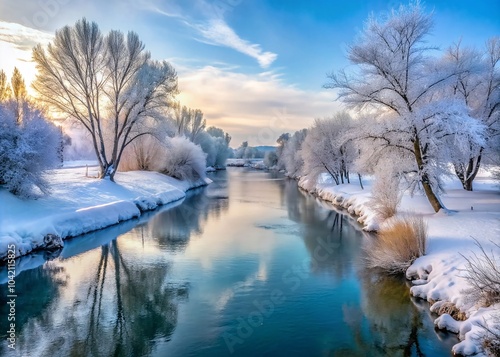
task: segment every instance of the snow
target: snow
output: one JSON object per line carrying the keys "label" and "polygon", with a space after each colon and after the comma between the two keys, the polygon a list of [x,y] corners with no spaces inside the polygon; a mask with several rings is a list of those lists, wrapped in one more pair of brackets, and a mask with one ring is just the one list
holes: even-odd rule
{"label": "snow", "polygon": [[241,167],[248,166],[247,159],[227,159],[226,164],[226,166],[231,167]]}
{"label": "snow", "polygon": [[114,182],[96,179],[97,167],[89,167],[89,177],[86,177],[87,168],[68,164],[68,168],[64,168],[50,171],[47,176],[51,186],[51,194],[36,200],[23,200],[4,190],[0,190],[0,259],[5,260],[9,245],[14,244],[16,257],[27,254],[34,250],[46,247],[63,245],[62,240],[100,229],[134,218],[139,217],[141,213],[184,198],[187,190],[207,184],[211,181],[207,179],[194,182],[182,181],[154,172],[137,171],[125,172],[117,172]]}
{"label": "snow", "polygon": [[[463,190],[458,180],[449,179],[446,183],[446,193],[442,195],[442,201],[449,210],[445,212],[435,213],[425,197],[404,195],[397,214],[418,214],[423,216],[428,226],[427,254],[417,259],[406,272],[406,277],[412,281],[411,294],[428,301],[432,304],[437,301],[453,303],[468,319],[462,322],[455,321],[449,314],[444,314],[436,319],[435,324],[439,329],[446,329],[459,335],[461,342],[453,347],[453,352],[465,355],[485,355],[481,342],[486,333],[482,326],[486,325],[492,328],[496,317],[500,316],[500,304],[487,307],[479,307],[470,302],[466,291],[470,286],[465,278],[466,258],[475,255],[482,256],[475,240],[482,245],[487,253],[493,253],[498,260],[500,249],[492,243],[500,243],[500,191],[497,183],[493,181],[488,173],[481,171],[475,181],[473,192]],[[357,217],[357,221],[363,225],[363,229],[370,231],[376,230],[382,224],[367,204],[370,197],[371,180],[363,178],[365,189],[361,189],[357,179],[352,179],[351,184],[335,185],[323,175],[312,191],[318,197],[345,209]],[[307,176],[299,180],[299,187],[307,187]]]}

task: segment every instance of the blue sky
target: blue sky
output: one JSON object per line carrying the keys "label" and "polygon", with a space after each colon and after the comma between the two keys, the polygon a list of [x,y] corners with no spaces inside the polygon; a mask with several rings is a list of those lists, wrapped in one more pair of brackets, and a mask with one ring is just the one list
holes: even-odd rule
{"label": "blue sky", "polygon": [[[55,29],[74,22],[83,16],[98,23],[103,31],[111,29],[132,30],[138,33],[155,59],[169,59],[178,70],[180,87],[183,92],[179,99],[185,104],[203,109],[210,125],[220,126],[234,135],[233,147],[248,138],[253,144],[270,144],[283,131],[290,131],[309,126],[314,118],[329,115],[340,109],[340,105],[334,102],[335,93],[322,90],[328,72],[348,66],[345,56],[346,47],[355,37],[371,12],[376,14],[400,5],[399,1],[273,0],[107,0],[26,0],[22,1],[0,0],[0,67],[10,72],[13,65],[18,65],[29,81],[35,72],[29,61],[29,49],[32,43],[49,41]],[[426,9],[434,12],[435,27],[429,42],[443,49],[462,38],[462,43],[479,47],[490,37],[500,35],[500,1],[496,0],[437,0],[424,2]]]}

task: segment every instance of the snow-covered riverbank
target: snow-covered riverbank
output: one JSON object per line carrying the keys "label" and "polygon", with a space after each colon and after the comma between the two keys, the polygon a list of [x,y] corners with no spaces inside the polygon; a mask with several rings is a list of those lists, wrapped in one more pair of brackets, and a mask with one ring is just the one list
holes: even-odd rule
{"label": "snow-covered riverbank", "polygon": [[[100,180],[87,176],[87,167],[75,167],[50,171],[51,194],[36,200],[23,200],[4,190],[0,190],[0,260],[5,260],[9,249],[14,250],[16,257],[25,255],[34,250],[64,244],[63,239],[76,236],[110,226],[129,219],[140,216],[142,212],[154,209],[159,206],[185,198],[185,192],[190,189],[208,184],[210,180],[202,180],[193,183],[182,181],[154,172],[137,171],[116,173],[115,183],[108,180]],[[94,175],[95,168],[89,168],[88,176]]]}
{"label": "snow-covered riverbank", "polygon": [[[500,303],[483,309],[472,305],[468,300],[467,290],[469,286],[464,276],[467,262],[465,257],[481,256],[481,252],[475,241],[481,244],[489,255],[493,253],[498,263],[500,249],[492,243],[500,243],[500,191],[497,184],[486,176],[476,179],[473,193],[463,190],[458,182],[450,181],[447,186],[447,193],[441,198],[444,204],[452,213],[434,213],[425,197],[404,195],[399,210],[400,214],[419,214],[423,216],[428,226],[428,242],[426,255],[417,259],[407,271],[406,275],[413,283],[410,294],[428,301],[432,304],[431,310],[435,312],[446,302],[450,302],[468,317],[465,321],[454,321],[448,314],[444,314],[436,319],[435,324],[440,328],[458,333],[461,340],[453,349],[453,353],[467,355],[484,355],[481,345],[482,339],[487,332],[480,325],[486,325],[493,329],[495,315],[500,315]],[[356,180],[351,184],[337,186],[328,182],[316,185],[314,192],[318,197],[343,208],[355,215],[366,230],[376,230],[381,223],[367,204],[370,198],[370,182],[366,182],[363,191]],[[304,188],[304,178],[298,184]]]}

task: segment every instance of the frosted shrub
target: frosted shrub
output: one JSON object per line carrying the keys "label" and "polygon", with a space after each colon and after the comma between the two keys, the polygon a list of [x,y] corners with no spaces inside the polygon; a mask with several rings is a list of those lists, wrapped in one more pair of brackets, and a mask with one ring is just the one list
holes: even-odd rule
{"label": "frosted shrub", "polygon": [[404,273],[408,267],[412,264],[415,259],[425,254],[427,235],[427,228],[421,216],[404,216],[402,217],[394,218],[386,222],[373,241],[366,250],[367,254],[367,266],[371,268],[379,268],[392,274]]}
{"label": "frosted shrub", "polygon": [[483,338],[482,344],[484,348],[488,354],[488,356],[500,356],[500,314],[498,311],[493,317],[493,321],[492,326],[485,322],[482,326],[485,331]]}
{"label": "frosted shrub", "polygon": [[292,178],[298,178],[303,175],[303,170],[304,162],[300,153],[301,148],[307,134],[307,129],[303,129],[296,132],[284,143],[283,148],[279,157],[278,161],[278,165],[284,167],[287,175]]}
{"label": "frosted shrub", "polygon": [[375,175],[377,176],[372,187],[372,197],[369,203],[370,207],[377,215],[380,219],[384,220],[394,216],[397,212],[397,208],[402,198],[402,193],[400,189],[400,177],[396,174],[392,174],[391,171],[382,171]]}
{"label": "frosted shrub", "polygon": [[226,161],[230,154],[230,149],[229,149],[227,141],[223,138],[219,137],[215,137],[217,138],[214,138],[216,151],[215,162],[214,167],[217,168],[224,168],[226,165]]}
{"label": "frosted shrub", "polygon": [[264,160],[264,164],[267,168],[271,168],[276,166],[278,163],[278,157],[275,151],[268,151],[265,153]]}
{"label": "frosted shrub", "polygon": [[175,137],[168,140],[166,146],[166,156],[164,160],[164,165],[161,172],[172,177],[182,180],[194,181],[206,178],[206,156],[200,147],[184,137]]}
{"label": "frosted shrub", "polygon": [[44,118],[41,112],[31,107],[28,103],[24,103],[21,122],[16,124],[16,116],[11,103],[1,103],[0,108],[0,185],[12,193],[24,198],[35,198],[40,195],[48,193],[49,189],[48,183],[43,176],[45,170],[56,167],[59,162],[57,152],[60,142],[60,133],[58,129]]}
{"label": "frosted shrub", "polygon": [[229,146],[230,137],[221,129],[215,127],[211,127],[204,131],[199,132],[194,143],[200,145],[203,151],[206,155],[206,165],[212,167],[220,169],[226,167],[226,161],[229,155]]}
{"label": "frosted shrub", "polygon": [[[480,248],[481,252],[479,256],[474,253],[471,257],[464,257],[466,260],[465,277],[468,281],[471,287],[465,291],[470,302],[484,306],[490,306],[500,302],[500,262],[499,257],[494,255],[493,251],[489,255],[485,250],[483,246],[476,241],[476,245]],[[498,248],[500,248],[500,244],[492,243]]]}

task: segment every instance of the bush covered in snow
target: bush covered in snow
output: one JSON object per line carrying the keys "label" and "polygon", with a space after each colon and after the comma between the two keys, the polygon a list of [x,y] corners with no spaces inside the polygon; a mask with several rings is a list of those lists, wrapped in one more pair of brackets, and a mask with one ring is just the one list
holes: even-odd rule
{"label": "bush covered in snow", "polygon": [[482,343],[483,347],[487,352],[489,356],[500,356],[500,312],[497,312],[494,316],[492,326],[485,324],[482,326],[485,332]]}
{"label": "bush covered in snow", "polygon": [[184,137],[173,137],[175,138],[168,139],[166,145],[167,151],[161,172],[172,177],[182,180],[194,181],[206,178],[206,155],[199,146],[193,143],[188,139]]}
{"label": "bush covered in snow", "polygon": [[[475,253],[470,257],[463,256],[467,261],[465,277],[471,286],[471,288],[465,291],[471,303],[480,305],[481,306],[490,306],[500,302],[500,260],[498,256],[496,258],[492,250],[491,254],[487,253],[483,246],[476,241],[476,243],[482,253],[478,257]],[[500,248],[500,244],[492,243],[499,248]]]}
{"label": "bush covered in snow", "polygon": [[226,167],[226,161],[229,155],[230,150],[229,148],[226,134],[220,129],[212,127],[211,126],[211,130],[205,131],[200,132],[196,138],[195,143],[199,145],[206,154],[206,161],[207,167],[212,167],[220,169]]}
{"label": "bush covered in snow", "polygon": [[12,193],[24,198],[34,198],[42,194],[46,194],[49,189],[47,181],[43,177],[44,170],[56,167],[59,162],[57,152],[61,142],[59,130],[44,118],[43,114],[26,102],[23,105],[21,120],[17,120],[15,107],[12,102],[5,102],[0,104],[0,186],[4,187]]}
{"label": "bush covered in snow", "polygon": [[341,183],[349,182],[349,173],[352,167],[357,154],[357,151],[352,142],[345,139],[345,134],[352,126],[352,120],[348,114],[342,113],[332,118],[322,119],[316,119],[313,126],[308,130],[307,135],[302,145],[300,154],[304,165],[304,170],[310,179],[309,182],[314,185],[319,177],[326,172],[337,185]]}
{"label": "bush covered in snow", "polygon": [[403,192],[400,187],[400,175],[388,165],[383,165],[382,167],[376,170],[375,181],[372,187],[372,196],[369,203],[370,208],[373,210],[382,221],[394,216],[397,212],[397,208],[401,201]]}
{"label": "bush covered in snow", "polygon": [[404,273],[413,262],[417,258],[425,254],[427,237],[427,228],[421,216],[403,216],[386,221],[374,240],[366,250],[367,254],[367,266],[371,268],[379,268],[392,274]]}
{"label": "bush covered in snow", "polygon": [[265,154],[264,159],[263,161],[265,166],[268,168],[276,167],[278,163],[278,157],[276,152],[274,151],[267,151]]}
{"label": "bush covered in snow", "polygon": [[278,143],[283,147],[279,151],[279,156],[278,165],[284,168],[288,176],[293,178],[297,178],[302,176],[304,163],[300,151],[303,143],[306,137],[307,133],[307,129],[303,129],[296,132],[291,136],[289,136],[280,144],[279,141],[282,137],[278,138]]}

